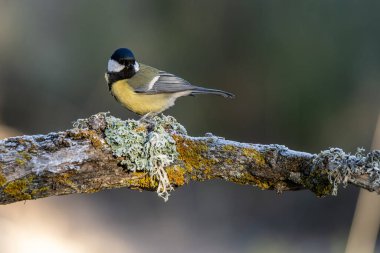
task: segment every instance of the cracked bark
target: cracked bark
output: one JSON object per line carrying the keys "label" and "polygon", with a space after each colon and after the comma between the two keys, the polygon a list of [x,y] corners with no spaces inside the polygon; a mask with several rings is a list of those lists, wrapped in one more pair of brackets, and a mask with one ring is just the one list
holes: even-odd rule
{"label": "cracked bark", "polygon": [[[319,196],[334,195],[339,184],[351,184],[380,194],[380,151],[373,151],[365,155],[361,153],[350,155],[337,148],[331,149],[315,154],[290,150],[284,146],[239,143],[210,135],[203,137],[193,137],[169,131],[175,141],[178,157],[166,170],[171,184],[175,187],[180,187],[192,181],[204,181],[216,178],[240,184],[256,186],[262,189],[273,190],[280,192],[307,189]],[[36,199],[50,196],[77,193],[91,193],[105,189],[124,187],[134,189],[155,191],[158,183],[151,179],[148,173],[142,171],[130,172],[119,163],[125,158],[116,158],[112,153],[110,146],[106,144],[104,131],[107,127],[104,113],[89,118],[84,129],[75,128],[60,132],[43,135],[21,136],[0,140],[0,204],[6,204],[23,200]],[[142,123],[138,128],[148,132],[150,127]]]}

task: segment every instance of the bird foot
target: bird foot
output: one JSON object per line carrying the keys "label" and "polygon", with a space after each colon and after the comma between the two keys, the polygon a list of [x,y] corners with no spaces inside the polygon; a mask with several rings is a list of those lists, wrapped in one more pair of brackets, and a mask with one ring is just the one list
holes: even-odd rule
{"label": "bird foot", "polygon": [[147,127],[148,131],[150,131],[154,130],[154,129],[156,125],[156,123],[152,118],[158,114],[154,113],[150,112],[151,113],[148,113],[144,115],[138,120],[140,123],[144,123],[148,125]]}

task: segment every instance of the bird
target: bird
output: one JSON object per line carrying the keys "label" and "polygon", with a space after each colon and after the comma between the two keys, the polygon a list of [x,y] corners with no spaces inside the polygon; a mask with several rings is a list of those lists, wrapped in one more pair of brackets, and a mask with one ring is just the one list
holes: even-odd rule
{"label": "bird", "polygon": [[213,94],[222,96],[226,98],[235,98],[234,94],[222,90],[212,89],[196,86],[181,78],[175,75],[138,62],[130,49],[126,48],[119,48],[113,53],[108,61],[107,70],[105,74],[105,78],[110,92],[119,103],[124,107],[137,114],[142,116],[140,120],[148,119],[159,114],[174,105],[177,98],[185,96],[203,94]]}

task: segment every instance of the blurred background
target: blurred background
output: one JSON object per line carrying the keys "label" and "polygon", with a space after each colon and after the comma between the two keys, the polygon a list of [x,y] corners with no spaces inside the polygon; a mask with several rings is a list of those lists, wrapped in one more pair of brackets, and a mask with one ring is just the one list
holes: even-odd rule
{"label": "blurred background", "polygon": [[[340,147],[349,152],[355,152],[357,147],[371,148],[380,106],[380,1],[341,1],[267,1],[229,0],[199,1],[157,0],[82,1],[0,0],[0,133],[3,137],[18,134],[38,134],[70,128],[74,120],[104,111],[125,119],[138,117],[122,108],[110,95],[104,77],[107,61],[116,48],[127,47],[133,50],[137,60],[178,75],[195,84],[227,90],[236,94],[235,101],[213,96],[201,96],[180,99],[174,107],[166,112],[183,124],[191,135],[200,136],[208,132],[241,142],[283,144],[292,149],[315,152],[332,147]],[[139,192],[126,189],[109,190],[89,195],[71,195],[24,202],[0,207],[0,252],[167,252],[344,252],[359,191],[351,186],[340,190],[337,197],[318,198],[308,191],[277,193],[218,181],[191,184],[176,190],[166,204],[152,192]],[[380,252],[379,236],[375,251]]]}

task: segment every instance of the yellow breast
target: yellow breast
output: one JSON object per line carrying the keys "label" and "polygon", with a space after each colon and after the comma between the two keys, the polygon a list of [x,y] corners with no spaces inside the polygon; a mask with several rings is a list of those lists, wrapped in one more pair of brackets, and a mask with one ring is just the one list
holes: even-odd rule
{"label": "yellow breast", "polygon": [[159,113],[165,110],[174,104],[175,99],[179,96],[174,94],[170,94],[166,93],[150,95],[139,93],[134,92],[133,88],[127,83],[127,80],[121,80],[116,82],[112,85],[111,92],[120,103],[125,107],[134,112],[138,114],[143,115],[150,112]]}

